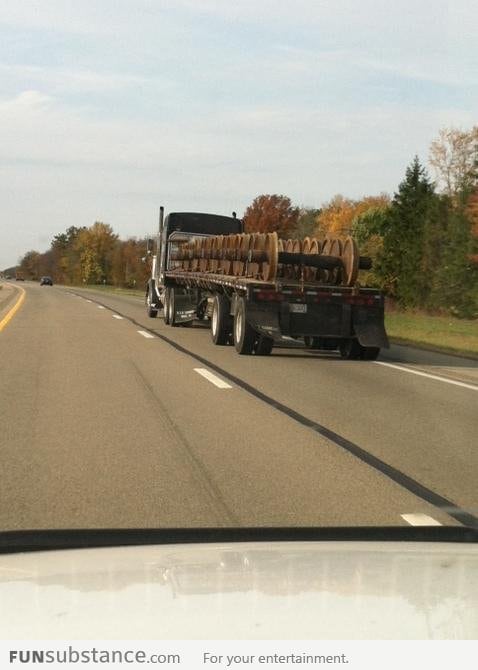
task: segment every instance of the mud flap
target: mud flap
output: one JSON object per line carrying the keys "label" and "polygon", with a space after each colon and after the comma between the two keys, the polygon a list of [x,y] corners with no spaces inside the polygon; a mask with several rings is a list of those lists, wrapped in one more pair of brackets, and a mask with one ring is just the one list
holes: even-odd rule
{"label": "mud flap", "polygon": [[370,307],[366,308],[355,306],[352,313],[353,326],[353,330],[360,344],[365,347],[370,347],[389,348],[389,341],[385,330],[384,321],[384,314],[383,309],[379,308],[371,309]]}
{"label": "mud flap", "polygon": [[186,290],[182,291],[176,287],[175,290],[174,300],[175,304],[175,323],[179,325],[179,324],[193,321],[196,317],[197,306],[195,298],[190,292]]}

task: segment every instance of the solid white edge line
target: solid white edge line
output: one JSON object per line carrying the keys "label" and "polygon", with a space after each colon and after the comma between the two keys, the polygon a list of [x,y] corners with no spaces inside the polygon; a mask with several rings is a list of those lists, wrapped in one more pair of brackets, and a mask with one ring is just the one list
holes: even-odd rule
{"label": "solid white edge line", "polygon": [[144,337],[150,339],[154,338],[155,336],[147,332],[142,330],[140,330],[136,331]]}
{"label": "solid white edge line", "polygon": [[428,378],[434,380],[469,389],[470,390],[478,391],[478,386],[473,385],[439,376],[405,367],[398,365],[381,361],[374,361],[375,364],[384,366],[396,369],[420,376]]}
{"label": "solid white edge line", "polygon": [[115,314],[111,315],[113,316],[113,318],[120,320],[124,319],[123,318],[122,316]]}
{"label": "solid white edge line", "polygon": [[441,526],[442,524],[432,517],[428,515],[420,513],[413,514],[404,514],[400,515],[406,522],[413,526]]}
{"label": "solid white edge line", "polygon": [[233,388],[232,386],[219,377],[215,375],[210,371],[206,369],[202,368],[194,368],[195,372],[202,376],[217,387],[223,389],[229,389]]}

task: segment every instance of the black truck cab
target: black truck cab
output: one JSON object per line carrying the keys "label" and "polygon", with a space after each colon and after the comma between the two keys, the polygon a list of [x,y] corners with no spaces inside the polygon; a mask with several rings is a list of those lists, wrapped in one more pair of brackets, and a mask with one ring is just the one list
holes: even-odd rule
{"label": "black truck cab", "polygon": [[157,276],[161,284],[164,282],[164,274],[167,265],[168,251],[168,242],[171,235],[176,232],[181,232],[190,235],[225,235],[239,233],[243,233],[243,224],[241,220],[236,217],[234,212],[232,217],[203,213],[183,212],[181,213],[169,213],[161,224],[158,238],[157,257],[158,266],[157,271]]}

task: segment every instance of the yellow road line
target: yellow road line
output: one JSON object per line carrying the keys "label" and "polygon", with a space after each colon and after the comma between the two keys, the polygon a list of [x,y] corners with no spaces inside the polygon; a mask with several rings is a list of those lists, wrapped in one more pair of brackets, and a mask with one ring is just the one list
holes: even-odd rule
{"label": "yellow road line", "polygon": [[3,330],[19,309],[24,301],[26,292],[22,287],[18,287],[21,292],[21,294],[17,301],[0,322],[0,332]]}

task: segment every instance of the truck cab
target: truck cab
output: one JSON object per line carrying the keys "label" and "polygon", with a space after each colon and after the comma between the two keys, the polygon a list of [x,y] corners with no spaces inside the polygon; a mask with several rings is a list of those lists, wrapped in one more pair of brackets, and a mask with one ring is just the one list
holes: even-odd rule
{"label": "truck cab", "polygon": [[177,239],[183,237],[179,234],[184,232],[184,238],[189,238],[193,236],[216,235],[225,235],[243,232],[243,225],[241,220],[237,219],[234,215],[230,217],[225,216],[201,213],[171,213],[166,216],[158,234],[158,246],[157,244],[159,262],[157,265],[158,280],[164,281],[164,273],[168,266],[168,252],[170,239]]}
{"label": "truck cab", "polygon": [[243,222],[237,218],[234,211],[232,217],[206,213],[186,212],[173,212],[164,217],[164,209],[160,208],[160,221],[156,244],[156,253],[152,258],[152,273],[146,291],[146,303],[149,316],[154,317],[163,306],[167,287],[165,272],[169,266],[169,253],[172,242],[193,237],[234,234],[243,232]]}

